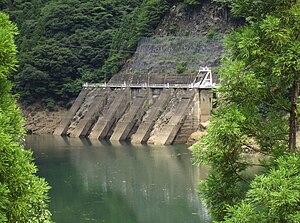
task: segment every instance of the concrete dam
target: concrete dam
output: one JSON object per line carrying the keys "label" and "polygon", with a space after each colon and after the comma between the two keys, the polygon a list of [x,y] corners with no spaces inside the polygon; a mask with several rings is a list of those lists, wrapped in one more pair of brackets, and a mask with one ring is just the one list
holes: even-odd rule
{"label": "concrete dam", "polygon": [[[218,81],[218,76],[212,74],[208,67],[218,67],[222,53],[222,44],[205,38],[183,37],[153,37],[151,38],[143,38],[139,43],[133,56],[118,74],[114,75],[107,84],[85,84],[73,105],[54,132],[55,135],[66,135],[72,137],[87,137],[97,139],[104,139],[112,141],[129,141],[133,143],[144,143],[162,145],[177,143],[186,143],[190,135],[198,129],[201,122],[208,121],[212,108],[212,89]],[[199,64],[204,66],[199,69]]]}
{"label": "concrete dam", "polygon": [[211,88],[214,87],[212,75],[208,68],[202,68],[196,76],[187,77],[186,75],[169,75],[163,78],[164,83],[157,78],[153,79],[154,83],[149,81],[149,77],[143,76],[127,76],[127,79],[122,79],[114,78],[107,84],[85,84],[73,105],[54,132],[55,135],[66,135],[72,137],[87,137],[95,139],[105,139],[113,142],[120,141],[129,141],[134,144],[145,143],[159,145],[166,145],[174,143],[186,143],[190,135],[199,128],[199,124],[208,120],[212,107],[212,95]]}

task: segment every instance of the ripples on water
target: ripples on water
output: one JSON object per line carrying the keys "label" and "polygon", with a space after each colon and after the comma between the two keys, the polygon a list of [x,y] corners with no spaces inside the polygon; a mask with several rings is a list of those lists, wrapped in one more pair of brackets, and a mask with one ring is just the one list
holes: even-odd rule
{"label": "ripples on water", "polygon": [[96,222],[119,223],[205,223],[210,221],[206,210],[198,199],[196,191],[198,180],[205,177],[207,173],[206,169],[192,166],[190,153],[185,146],[163,146],[159,147],[123,145],[113,145],[95,140],[68,138],[49,136],[41,136],[31,135],[26,138],[26,145],[33,149],[36,163],[39,169],[39,175],[45,178],[52,187],[50,193],[51,199],[50,208],[53,214],[53,220],[57,223],[77,223]]}

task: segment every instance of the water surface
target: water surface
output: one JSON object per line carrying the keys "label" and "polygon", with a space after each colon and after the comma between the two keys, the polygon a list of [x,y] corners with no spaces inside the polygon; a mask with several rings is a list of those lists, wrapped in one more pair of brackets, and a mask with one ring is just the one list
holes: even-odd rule
{"label": "water surface", "polygon": [[78,139],[49,136],[41,136],[31,135],[26,138],[27,147],[33,148],[36,163],[39,169],[39,175],[45,178],[52,187],[50,194],[51,198],[50,209],[53,214],[53,220],[57,223],[85,223],[89,222],[126,223],[205,223],[210,221],[206,210],[198,199],[196,191],[198,180],[206,176],[206,169],[192,166],[190,153],[185,146],[165,146],[159,147],[123,145],[112,145],[95,140]]}

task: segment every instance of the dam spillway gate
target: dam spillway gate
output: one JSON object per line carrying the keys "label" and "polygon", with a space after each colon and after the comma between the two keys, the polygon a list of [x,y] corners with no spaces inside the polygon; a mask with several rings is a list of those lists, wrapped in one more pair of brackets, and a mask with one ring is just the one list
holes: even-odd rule
{"label": "dam spillway gate", "polygon": [[[87,137],[95,139],[105,139],[113,142],[120,141],[129,141],[134,144],[145,143],[159,145],[166,145],[176,143],[186,143],[190,135],[199,128],[200,123],[208,120],[212,109],[212,99],[213,95],[211,89],[214,87],[212,77],[206,74],[198,75],[189,80],[187,76],[165,79],[164,82],[148,83],[141,78],[137,78],[137,80],[128,80],[113,79],[107,84],[85,84],[72,106],[55,130],[53,135],[66,135],[72,137]],[[147,81],[147,76],[143,78]]]}

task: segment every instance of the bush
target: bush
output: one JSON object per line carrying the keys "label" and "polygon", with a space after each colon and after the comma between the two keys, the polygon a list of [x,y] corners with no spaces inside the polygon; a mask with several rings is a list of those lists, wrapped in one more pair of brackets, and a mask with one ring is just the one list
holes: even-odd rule
{"label": "bush", "polygon": [[181,63],[176,65],[176,70],[177,74],[181,74],[185,72],[187,68],[187,62],[183,62]]}

